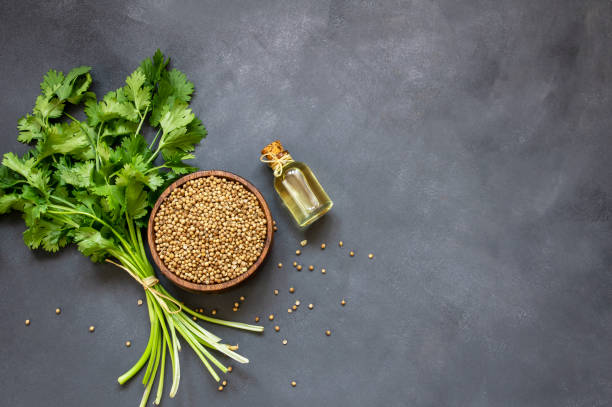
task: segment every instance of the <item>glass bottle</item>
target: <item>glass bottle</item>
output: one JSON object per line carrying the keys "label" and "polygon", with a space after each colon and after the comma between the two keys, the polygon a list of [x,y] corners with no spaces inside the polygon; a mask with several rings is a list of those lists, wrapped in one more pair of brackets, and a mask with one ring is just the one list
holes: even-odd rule
{"label": "glass bottle", "polygon": [[283,203],[288,209],[299,227],[304,228],[320,218],[332,208],[333,203],[309,167],[301,162],[294,161],[289,152],[285,150],[280,141],[276,140],[265,147],[261,152],[260,160],[268,164],[274,171],[274,186]]}

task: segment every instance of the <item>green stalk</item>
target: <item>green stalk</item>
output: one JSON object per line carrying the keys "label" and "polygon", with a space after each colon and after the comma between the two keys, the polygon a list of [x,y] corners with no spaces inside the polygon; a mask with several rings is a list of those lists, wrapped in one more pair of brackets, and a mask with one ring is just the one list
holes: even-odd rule
{"label": "green stalk", "polygon": [[136,130],[135,134],[139,134],[140,131],[143,123],[146,117],[149,107],[149,105],[148,104],[143,114],[141,116],[139,112],[139,114],[141,118],[141,120]]}
{"label": "green stalk", "polygon": [[165,369],[166,344],[166,339],[164,336],[162,343],[162,347],[161,368],[158,383],[158,387],[155,401],[153,402],[157,405],[159,405],[161,400],[163,389]]}
{"label": "green stalk", "polygon": [[159,351],[157,344],[159,336],[159,328],[157,318],[154,319],[154,316],[152,307],[150,304],[150,300],[152,300],[149,293],[147,293],[147,302],[149,310],[149,314],[151,323],[151,335],[153,338],[153,347],[149,359],[143,380],[143,384],[147,385],[153,367],[154,359]]}

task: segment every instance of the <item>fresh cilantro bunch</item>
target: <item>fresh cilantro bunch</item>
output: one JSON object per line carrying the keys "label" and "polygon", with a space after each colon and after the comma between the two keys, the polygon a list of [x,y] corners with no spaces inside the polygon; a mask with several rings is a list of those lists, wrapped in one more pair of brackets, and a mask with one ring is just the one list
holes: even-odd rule
{"label": "fresh cilantro bunch", "polygon": [[[212,365],[225,373],[227,369],[205,347],[212,348],[242,363],[249,361],[234,352],[218,338],[194,322],[189,315],[211,322],[253,331],[262,331],[261,327],[209,318],[179,304],[160,284],[155,284],[153,268],[147,258],[142,237],[142,228],[146,226],[148,215],[163,187],[182,175],[196,170],[184,161],[193,158],[194,147],[206,136],[206,129],[188,106],[195,87],[181,71],[168,68],[169,60],[158,50],[152,58],[147,59],[125,80],[125,86],[108,93],[100,100],[89,90],[92,80],[89,67],[84,66],[73,69],[66,75],[52,69],[45,75],[32,112],[18,121],[18,140],[32,147],[23,157],[6,152],[0,167],[0,214],[14,210],[22,212],[27,228],[23,235],[25,243],[31,248],[54,252],[70,243],[75,243],[80,251],[94,262],[109,261],[122,268],[145,286],[151,326],[149,342],[142,356],[131,369],[118,379],[123,385],[147,364],[143,382],[146,388],[140,406],[146,404],[159,367],[158,388],[155,404],[159,404],[162,394],[166,353],[169,353],[173,372],[172,397],[177,393],[180,375],[178,353],[180,336],[189,344],[216,380],[221,380]],[[146,121],[156,134],[149,143],[142,135]],[[69,113],[84,107],[85,120],[79,120]]]}

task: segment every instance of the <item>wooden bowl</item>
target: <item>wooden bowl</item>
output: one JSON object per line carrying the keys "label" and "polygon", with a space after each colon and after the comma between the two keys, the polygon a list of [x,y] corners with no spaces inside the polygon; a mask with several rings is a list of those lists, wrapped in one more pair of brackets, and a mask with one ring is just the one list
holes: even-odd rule
{"label": "wooden bowl", "polygon": [[[200,171],[186,175],[173,183],[161,194],[154,206],[149,218],[147,234],[149,247],[153,258],[163,275],[176,285],[188,291],[197,292],[218,292],[237,285],[252,275],[262,263],[268,254],[273,238],[273,222],[269,208],[259,190],[246,180],[232,173],[218,170],[209,170],[205,171]],[[181,278],[168,269],[159,256],[157,252],[154,240],[154,220],[159,207],[172,191],[188,181],[198,178],[212,176],[220,177],[235,181],[241,184],[256,196],[265,215],[267,224],[267,231],[264,246],[258,259],[246,272],[235,278],[226,282],[215,284],[201,284],[192,282]]]}

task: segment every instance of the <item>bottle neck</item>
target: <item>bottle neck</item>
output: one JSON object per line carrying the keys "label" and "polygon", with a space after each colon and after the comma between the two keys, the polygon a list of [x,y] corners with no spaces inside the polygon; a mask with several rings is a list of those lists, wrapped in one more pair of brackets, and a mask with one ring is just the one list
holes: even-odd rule
{"label": "bottle neck", "polygon": [[274,157],[271,159],[267,159],[266,157],[262,157],[262,161],[267,162],[272,169],[275,177],[281,177],[284,167],[289,164],[295,162],[291,156],[287,151],[284,155]]}

